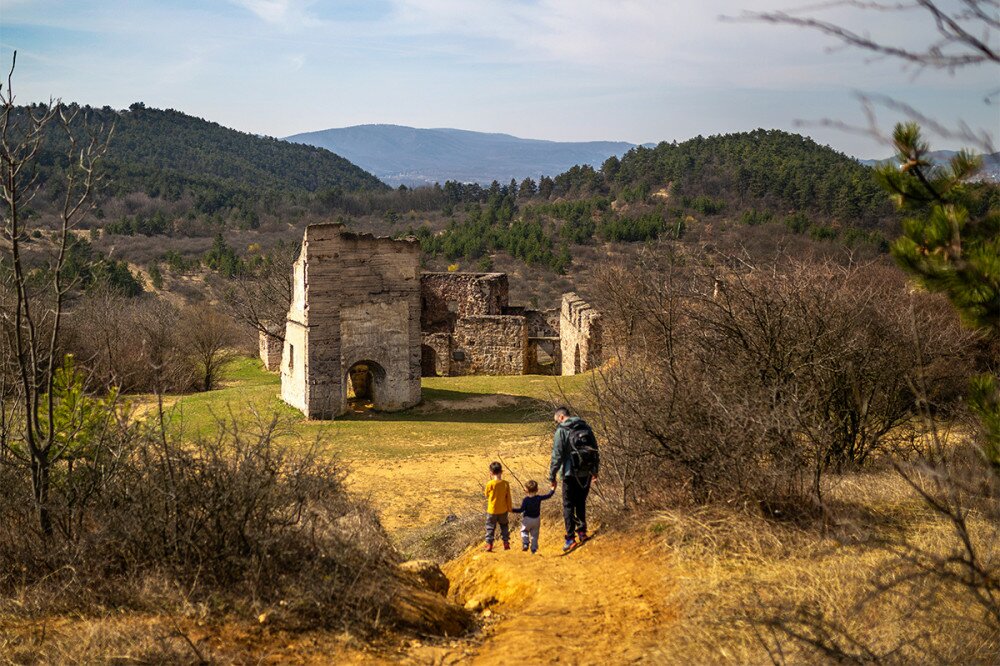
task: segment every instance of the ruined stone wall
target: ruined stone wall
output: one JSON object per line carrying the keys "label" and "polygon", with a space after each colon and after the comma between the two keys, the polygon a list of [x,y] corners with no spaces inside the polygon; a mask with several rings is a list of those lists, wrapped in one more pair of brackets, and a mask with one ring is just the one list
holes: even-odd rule
{"label": "ruined stone wall", "polygon": [[427,333],[450,332],[455,330],[456,322],[462,318],[481,315],[501,315],[508,302],[509,285],[507,275],[500,273],[422,273],[421,278],[421,329]]}
{"label": "ruined stone wall", "polygon": [[272,372],[278,372],[280,368],[283,351],[283,342],[279,336],[282,332],[280,328],[274,325],[266,325],[267,332],[263,331],[259,331],[259,355],[263,363],[265,369]]}
{"label": "ruined stone wall", "polygon": [[562,375],[573,375],[598,367],[602,361],[602,333],[600,316],[593,307],[574,293],[563,294],[559,325],[560,339]]}
{"label": "ruined stone wall", "polygon": [[560,327],[561,311],[557,308],[542,310],[535,310],[527,309],[523,312],[527,320],[529,337],[552,337],[557,338],[560,334]]}
{"label": "ruined stone wall", "polygon": [[521,316],[485,315],[467,317],[459,320],[454,331],[451,362],[451,374],[460,375],[478,374],[497,375],[520,375],[528,372],[528,340],[526,319]]}
{"label": "ruined stone wall", "polygon": [[286,321],[285,340],[281,365],[281,399],[309,416],[309,389],[306,360],[308,355],[308,321],[306,305],[306,244],[304,239],[299,256],[293,264],[293,279],[292,298]]}
{"label": "ruined stone wall", "polygon": [[422,376],[448,376],[452,374],[451,368],[452,346],[452,336],[447,333],[424,333],[422,337],[421,356],[421,368]]}
{"label": "ruined stone wall", "polygon": [[353,365],[365,362],[373,371],[373,407],[384,410],[402,409],[420,402],[420,304],[419,245],[414,240],[398,240],[348,232],[340,224],[309,225],[294,271],[293,301],[289,311],[282,369],[282,398],[303,411],[310,418],[333,418],[347,409],[347,374]]}
{"label": "ruined stone wall", "polygon": [[528,341],[527,359],[528,373],[546,375],[560,375],[562,371],[560,337],[537,337],[529,336]]}

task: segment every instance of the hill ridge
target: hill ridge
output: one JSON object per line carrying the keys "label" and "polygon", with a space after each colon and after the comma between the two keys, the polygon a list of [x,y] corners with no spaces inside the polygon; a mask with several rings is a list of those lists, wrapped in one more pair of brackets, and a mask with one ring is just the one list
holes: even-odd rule
{"label": "hill ridge", "polygon": [[599,165],[610,156],[623,154],[637,145],[626,141],[558,141],[543,139],[528,139],[501,132],[494,133],[445,127],[419,128],[388,123],[372,123],[300,133],[285,137],[286,141],[323,147],[343,156],[373,173],[389,184],[421,185],[450,180],[488,184],[494,180],[501,182],[562,172],[576,164]]}

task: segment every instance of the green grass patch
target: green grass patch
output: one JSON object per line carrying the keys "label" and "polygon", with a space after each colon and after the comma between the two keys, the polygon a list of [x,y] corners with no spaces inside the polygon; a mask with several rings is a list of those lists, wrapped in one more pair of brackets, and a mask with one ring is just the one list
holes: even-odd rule
{"label": "green grass patch", "polygon": [[264,370],[259,359],[240,358],[226,369],[222,387],[209,392],[172,396],[172,422],[190,436],[211,436],[220,419],[250,420],[254,411],[266,419],[276,414],[285,419],[294,432],[285,436],[311,440],[318,435],[327,440],[334,451],[346,458],[399,458],[475,448],[494,442],[498,444],[548,437],[551,430],[550,404],[562,401],[561,390],[572,398],[582,393],[587,377],[507,376],[432,377],[422,380],[422,405],[408,410],[391,413],[353,413],[332,421],[306,421],[300,412],[280,400],[280,377]]}

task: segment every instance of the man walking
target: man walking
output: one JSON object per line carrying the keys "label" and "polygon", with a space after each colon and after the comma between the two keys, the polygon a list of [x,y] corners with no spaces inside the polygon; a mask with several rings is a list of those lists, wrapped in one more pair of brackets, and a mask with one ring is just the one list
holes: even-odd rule
{"label": "man walking", "polygon": [[557,481],[560,477],[563,482],[562,500],[566,535],[563,549],[566,553],[587,540],[586,504],[591,485],[597,478],[599,467],[599,457],[596,439],[590,426],[581,418],[572,416],[566,407],[560,407],[554,411],[554,420],[557,425],[554,437],[549,474],[552,489],[557,488]]}

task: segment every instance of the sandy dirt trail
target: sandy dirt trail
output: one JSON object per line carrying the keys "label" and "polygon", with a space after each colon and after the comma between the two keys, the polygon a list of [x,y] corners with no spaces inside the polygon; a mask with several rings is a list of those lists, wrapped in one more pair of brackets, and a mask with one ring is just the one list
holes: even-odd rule
{"label": "sandy dirt trail", "polygon": [[671,589],[664,564],[651,556],[652,546],[640,540],[598,530],[594,539],[566,557],[560,555],[562,535],[556,520],[550,520],[538,554],[523,553],[518,549],[495,553],[470,552],[445,567],[459,598],[494,601],[490,607],[497,621],[487,624],[485,638],[468,661],[475,664],[540,663],[589,664],[662,663],[661,637],[673,618],[665,602]]}
{"label": "sandy dirt trail", "polygon": [[[512,550],[485,553],[478,544],[444,567],[453,584],[451,594],[460,604],[474,598],[484,604],[483,632],[471,642],[416,645],[402,658],[405,663],[421,664],[656,663],[666,661],[660,645],[673,616],[666,601],[671,591],[669,566],[651,540],[596,524],[595,538],[568,556],[561,556],[563,532],[559,492],[545,504],[539,554],[521,552],[517,518],[511,515]],[[449,513],[467,512],[482,502],[481,486],[487,479],[486,465],[499,454],[521,481],[533,478],[544,484],[550,446],[547,437],[483,447],[481,451],[443,452],[397,461],[353,461],[350,483],[356,490],[368,493],[390,532],[442,522]],[[523,494],[517,482],[511,479],[516,505]]]}

